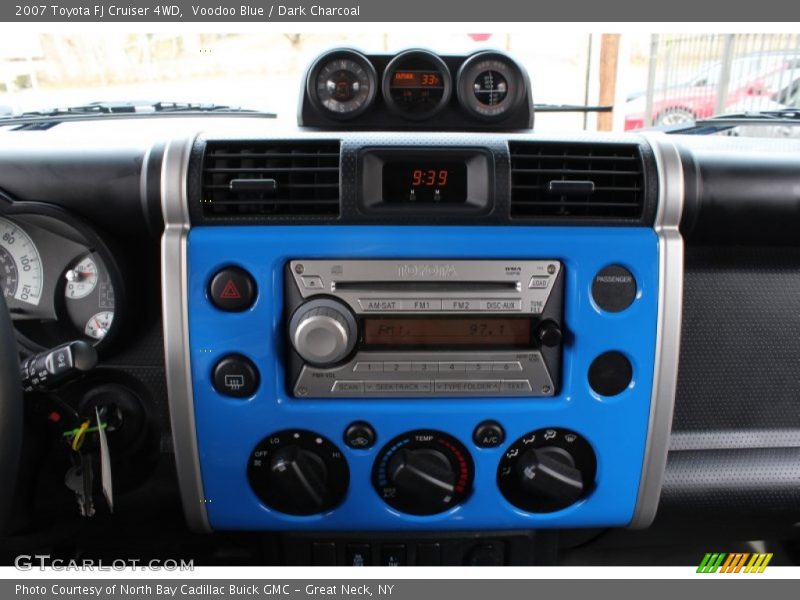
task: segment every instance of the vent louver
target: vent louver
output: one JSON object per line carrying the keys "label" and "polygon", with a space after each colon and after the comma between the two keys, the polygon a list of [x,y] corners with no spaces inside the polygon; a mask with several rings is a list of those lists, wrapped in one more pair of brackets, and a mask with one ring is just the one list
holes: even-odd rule
{"label": "vent louver", "polygon": [[509,144],[511,164],[511,218],[574,218],[612,220],[634,220],[642,217],[644,205],[644,183],[643,162],[640,148],[634,144],[614,144],[513,142]]}
{"label": "vent louver", "polygon": [[339,215],[340,203],[339,171],[340,151],[339,141],[231,142],[209,141],[206,146],[203,160],[201,203],[206,217],[312,217],[316,216],[335,217]]}

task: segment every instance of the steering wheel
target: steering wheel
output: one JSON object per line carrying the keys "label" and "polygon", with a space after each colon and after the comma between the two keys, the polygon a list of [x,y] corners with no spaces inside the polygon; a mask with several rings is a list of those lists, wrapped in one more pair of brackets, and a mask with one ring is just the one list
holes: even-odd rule
{"label": "steering wheel", "polygon": [[12,323],[5,301],[4,294],[0,291],[0,481],[4,482],[0,494],[0,536],[7,531],[14,495],[21,450],[23,423],[23,395],[19,369],[19,356]]}

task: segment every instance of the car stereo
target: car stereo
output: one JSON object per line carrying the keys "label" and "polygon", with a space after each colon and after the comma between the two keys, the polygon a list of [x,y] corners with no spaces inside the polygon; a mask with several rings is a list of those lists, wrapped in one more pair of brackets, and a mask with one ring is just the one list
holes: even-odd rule
{"label": "car stereo", "polygon": [[562,264],[557,260],[291,260],[286,268],[288,387],[297,398],[357,397],[526,396],[552,396],[557,392],[561,359],[563,287]]}

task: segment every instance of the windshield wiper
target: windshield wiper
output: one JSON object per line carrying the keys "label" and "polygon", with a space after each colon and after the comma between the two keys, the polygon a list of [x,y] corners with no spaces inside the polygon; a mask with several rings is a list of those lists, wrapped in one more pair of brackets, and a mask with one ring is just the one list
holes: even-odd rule
{"label": "windshield wiper", "polygon": [[597,112],[599,113],[612,112],[613,106],[607,106],[601,105],[597,106],[569,104],[535,104],[533,106],[535,112],[568,113],[582,113]]}
{"label": "windshield wiper", "polygon": [[698,120],[694,122],[667,127],[653,128],[671,134],[681,134],[700,135],[728,130],[745,125],[770,125],[800,126],[800,108],[788,107],[790,108],[749,112],[747,111],[725,114]]}
{"label": "windshield wiper", "polygon": [[263,111],[212,103],[203,103],[148,101],[126,101],[122,102],[95,102],[74,106],[31,111],[0,117],[0,123],[35,122],[66,119],[72,120],[114,117],[127,118],[139,116],[182,115],[190,116],[200,114],[207,114],[253,116],[264,118],[276,118],[277,114]]}

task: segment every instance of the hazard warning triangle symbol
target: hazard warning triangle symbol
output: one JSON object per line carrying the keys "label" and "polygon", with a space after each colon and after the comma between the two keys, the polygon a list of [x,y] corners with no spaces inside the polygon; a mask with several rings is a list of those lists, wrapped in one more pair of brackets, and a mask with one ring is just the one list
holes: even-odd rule
{"label": "hazard warning triangle symbol", "polygon": [[220,295],[220,298],[225,299],[241,299],[241,294],[238,288],[232,279],[229,279],[223,289]]}

